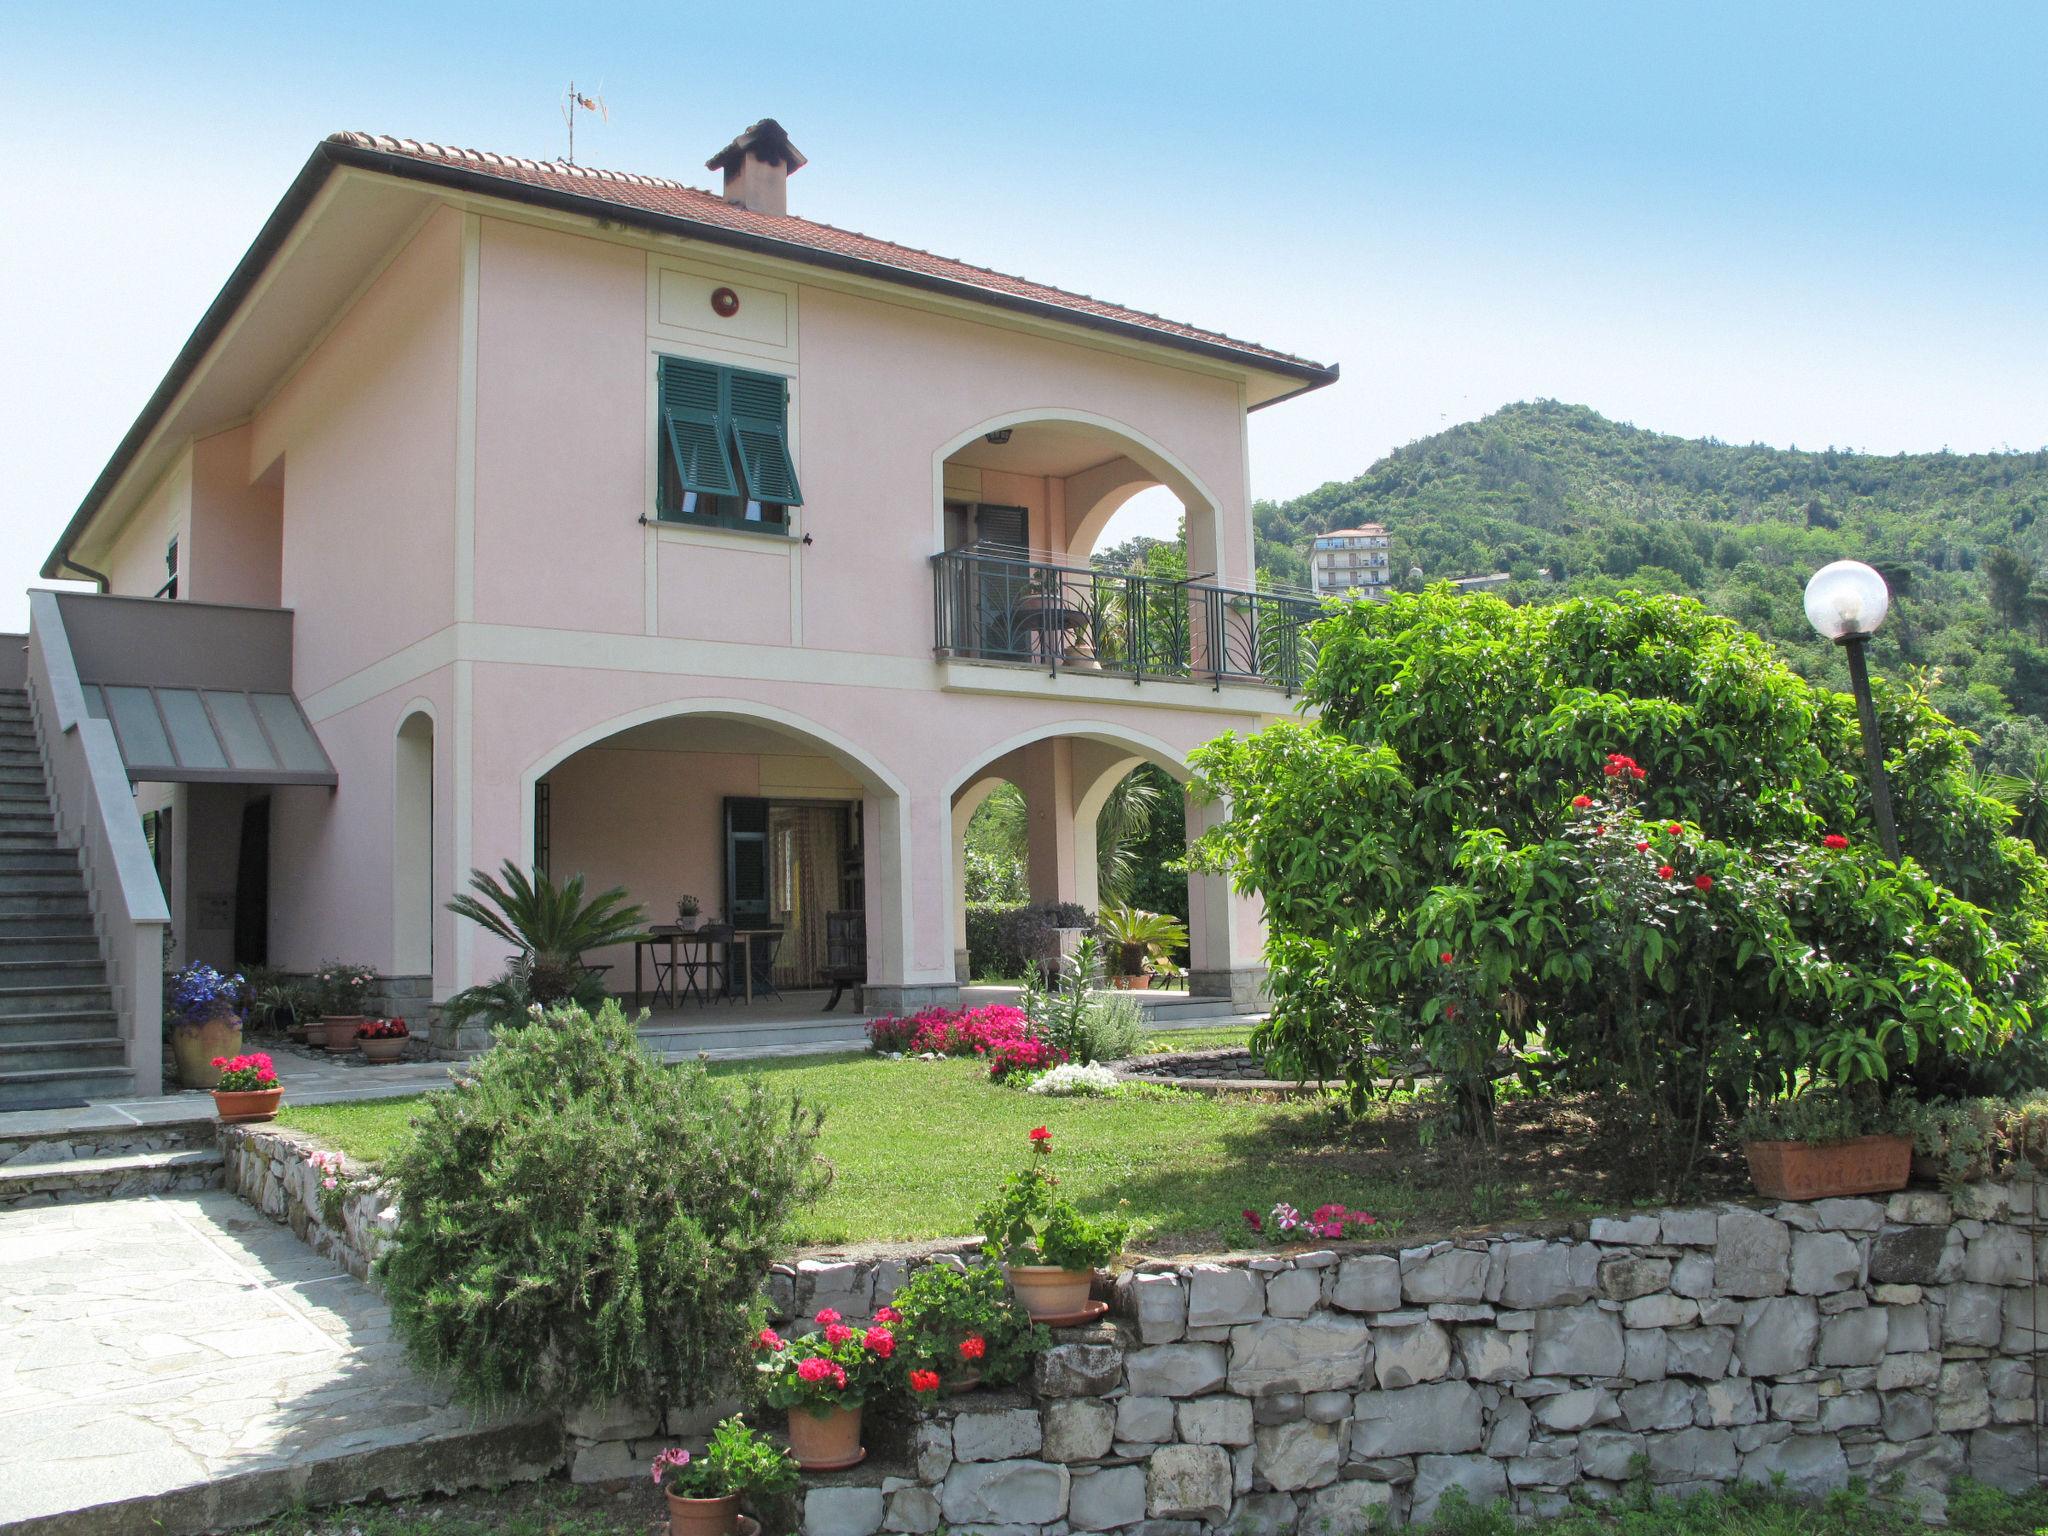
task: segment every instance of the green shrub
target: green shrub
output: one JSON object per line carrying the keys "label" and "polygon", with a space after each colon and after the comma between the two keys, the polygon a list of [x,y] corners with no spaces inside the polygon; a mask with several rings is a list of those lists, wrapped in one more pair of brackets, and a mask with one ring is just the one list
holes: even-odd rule
{"label": "green shrub", "polygon": [[1234,814],[1198,846],[1197,858],[1265,899],[1274,1012],[1254,1041],[1295,1068],[1345,1080],[1354,1108],[1416,1055],[1445,1075],[1465,1130],[1489,1127],[1492,1069],[1540,1040],[1546,1054],[1523,1069],[1531,1081],[1595,1094],[1672,1184],[1683,1184],[1702,1144],[1731,1112],[1795,1089],[1808,1078],[1941,1092],[1995,1065],[2027,1066],[2048,999],[2048,868],[2031,845],[2006,835],[2011,809],[1971,784],[1967,735],[1938,715],[1919,686],[1880,685],[1879,709],[1905,861],[1894,867],[1875,848],[1854,702],[1798,678],[1756,636],[1686,600],[1635,594],[1526,608],[1441,588],[1332,610],[1314,627],[1320,655],[1305,695],[1318,714],[1198,750],[1199,792],[1228,796]]}
{"label": "green shrub", "polygon": [[461,1398],[481,1406],[523,1400],[557,1407],[623,1397],[652,1410],[704,1399],[744,1378],[759,1292],[796,1208],[821,1193],[825,1177],[814,1155],[818,1112],[753,1082],[741,1088],[714,1083],[696,1063],[667,1068],[642,1043],[614,1003],[595,1016],[566,1007],[537,1022],[507,1029],[451,1091],[424,1099],[410,1140],[386,1166],[401,1209],[395,1244],[378,1265],[400,1335],[419,1366],[448,1375]]}
{"label": "green shrub", "polygon": [[1075,952],[1065,958],[1057,987],[1046,991],[1029,982],[1021,1005],[1034,1031],[1073,1062],[1087,1063],[1125,1059],[1135,1054],[1142,1038],[1145,1021],[1142,1007],[1129,992],[1103,992],[1103,952],[1101,939],[1092,932],[1083,936]]}
{"label": "green shrub", "polygon": [[1743,1140],[1798,1142],[1813,1146],[1837,1144],[1864,1136],[1908,1134],[1916,1127],[1916,1106],[1904,1099],[1883,1100],[1874,1093],[1859,1094],[1820,1089],[1799,1095],[1770,1100],[1753,1107],[1738,1124],[1737,1133]]}
{"label": "green shrub", "polygon": [[1086,928],[1095,921],[1089,911],[1071,902],[1017,905],[969,904],[966,909],[970,975],[976,978],[1027,978],[1036,974],[1039,961],[1051,951],[1053,928]]}
{"label": "green shrub", "polygon": [[[1017,1380],[1029,1366],[1032,1355],[1050,1346],[1050,1333],[1011,1298],[1001,1269],[983,1262],[960,1270],[944,1263],[931,1263],[918,1270],[894,1295],[891,1304],[901,1318],[902,1352],[907,1366],[934,1369],[950,1382],[973,1370],[987,1385],[1000,1386]],[[980,1350],[961,1351],[962,1343],[979,1338]]]}

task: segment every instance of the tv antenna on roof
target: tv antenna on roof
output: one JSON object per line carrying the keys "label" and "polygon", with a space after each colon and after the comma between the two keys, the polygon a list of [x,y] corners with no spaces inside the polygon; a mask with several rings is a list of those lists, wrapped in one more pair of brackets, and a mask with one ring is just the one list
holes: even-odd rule
{"label": "tv antenna on roof", "polygon": [[568,148],[566,163],[574,165],[575,161],[574,143],[576,114],[579,110],[597,113],[602,121],[609,122],[608,109],[599,87],[599,94],[593,96],[580,93],[572,79],[568,85],[563,104],[563,115],[568,133]]}

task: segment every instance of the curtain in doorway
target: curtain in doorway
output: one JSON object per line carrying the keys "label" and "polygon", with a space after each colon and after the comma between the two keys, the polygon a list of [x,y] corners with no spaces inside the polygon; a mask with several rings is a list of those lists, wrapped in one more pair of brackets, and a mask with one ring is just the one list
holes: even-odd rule
{"label": "curtain in doorway", "polygon": [[770,830],[776,922],[786,930],[773,967],[777,987],[815,985],[826,961],[826,914],[832,908],[840,884],[846,810],[832,805],[776,805],[771,808]]}

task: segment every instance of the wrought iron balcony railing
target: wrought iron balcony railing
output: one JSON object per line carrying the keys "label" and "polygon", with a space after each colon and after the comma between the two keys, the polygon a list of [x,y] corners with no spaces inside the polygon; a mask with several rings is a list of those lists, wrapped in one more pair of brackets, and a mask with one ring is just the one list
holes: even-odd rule
{"label": "wrought iron balcony railing", "polygon": [[1269,684],[1294,694],[1314,659],[1307,626],[1319,615],[1315,598],[1248,591],[1142,573],[1072,567],[981,548],[950,550],[935,556],[935,650],[944,657],[1038,665],[1049,671],[1109,674],[1140,681],[1171,680]]}

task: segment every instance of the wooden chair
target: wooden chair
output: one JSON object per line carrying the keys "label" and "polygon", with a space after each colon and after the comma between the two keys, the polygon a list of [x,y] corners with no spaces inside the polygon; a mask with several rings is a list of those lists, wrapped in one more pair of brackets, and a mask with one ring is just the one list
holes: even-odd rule
{"label": "wooden chair", "polygon": [[828,912],[826,916],[827,958],[821,975],[834,988],[824,1010],[833,1012],[848,986],[853,987],[856,1012],[864,1011],[864,990],[867,973],[867,960],[864,910]]}

